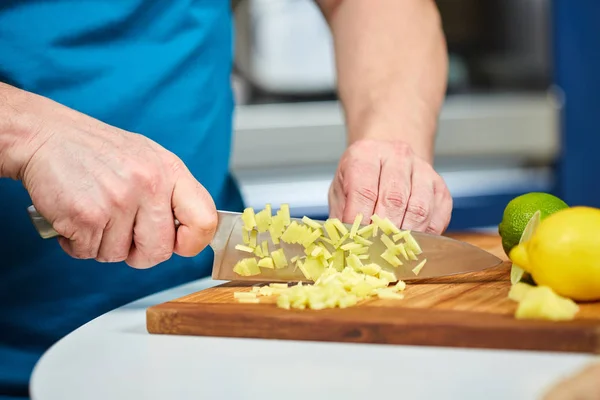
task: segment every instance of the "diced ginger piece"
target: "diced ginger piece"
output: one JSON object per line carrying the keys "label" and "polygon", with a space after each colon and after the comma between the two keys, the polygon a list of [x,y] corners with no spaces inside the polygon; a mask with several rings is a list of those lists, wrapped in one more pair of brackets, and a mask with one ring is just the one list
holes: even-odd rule
{"label": "diced ginger piece", "polygon": [[279,244],[279,241],[282,233],[274,226],[273,225],[269,227],[269,231],[273,244]]}
{"label": "diced ginger piece", "polygon": [[245,245],[249,245],[250,241],[249,231],[245,229],[242,229],[242,238],[243,242]]}
{"label": "diced ginger piece", "polygon": [[394,273],[385,270],[381,270],[378,275],[381,280],[386,282],[386,284],[388,284],[392,282],[396,282],[397,280],[397,278]]}
{"label": "diced ginger piece", "polygon": [[363,214],[361,213],[357,213],[357,214],[354,221],[350,231],[349,234],[349,238],[353,240],[357,233],[363,218]]}
{"label": "diced ginger piece", "polygon": [[321,256],[326,260],[330,260],[332,257],[332,255],[325,246],[324,244],[320,243],[321,244],[316,245],[322,249]]}
{"label": "diced ginger piece", "polygon": [[406,283],[404,281],[400,280],[399,279],[395,286],[395,290],[398,291],[404,291],[406,287]]}
{"label": "diced ginger piece", "polygon": [[382,273],[388,273],[389,275],[389,272],[381,270],[379,275],[380,277],[378,278],[373,276],[367,275],[365,275],[364,280],[374,287],[376,289],[388,286],[390,281],[386,279],[381,279]]}
{"label": "diced ginger piece", "polygon": [[530,290],[534,288],[534,286],[528,284],[523,282],[519,282],[513,285],[512,285],[509,291],[508,297],[512,300],[518,302],[522,301],[523,299]]}
{"label": "diced ginger piece", "polygon": [[305,269],[309,275],[309,279],[316,281],[324,271],[326,267],[321,261],[320,259],[314,258],[307,258],[304,264]]}
{"label": "diced ginger piece", "polygon": [[252,230],[250,233],[250,240],[249,247],[254,248],[257,246],[257,232],[256,230]]}
{"label": "diced ginger piece", "polygon": [[388,249],[389,250],[385,250],[381,255],[381,258],[388,262],[391,266],[396,267],[403,265],[403,264],[399,258],[395,255]]}
{"label": "diced ginger piece", "polygon": [[410,231],[406,230],[404,231],[402,231],[394,235],[393,234],[392,240],[393,238],[394,242],[397,242],[405,237],[406,235],[410,234]]}
{"label": "diced ginger piece", "polygon": [[409,256],[406,249],[404,244],[402,243],[400,243],[396,245],[397,253],[395,254],[400,254],[406,259],[404,260],[409,260]]}
{"label": "diced ginger piece", "polygon": [[276,268],[280,269],[284,268],[288,266],[288,263],[283,249],[281,248],[272,252],[271,253],[271,258],[272,258]]}
{"label": "diced ginger piece", "polygon": [[254,255],[260,258],[263,258],[262,248],[259,246],[257,246],[254,250]]}
{"label": "diced ginger piece", "polygon": [[261,285],[256,285],[252,286],[252,292],[257,293],[259,292],[261,287],[259,286]]}
{"label": "diced ginger piece", "polygon": [[307,280],[311,280],[310,272],[306,269],[305,265],[306,264],[301,261],[298,261],[297,263],[297,267],[300,269],[304,276]]}
{"label": "diced ginger piece", "polygon": [[280,295],[277,299],[276,303],[278,308],[288,309],[289,311],[290,307],[290,300],[288,296]]}
{"label": "diced ginger piece", "polygon": [[333,254],[332,261],[333,265],[332,265],[337,271],[341,271],[343,270],[345,266],[345,262],[344,251],[340,249],[337,249]]}
{"label": "diced ginger piece", "polygon": [[572,300],[556,294],[553,290],[546,286],[537,286],[528,291],[520,302],[515,313],[516,319],[540,319],[556,321],[570,320],[574,319],[579,310],[579,306]]}
{"label": "diced ginger piece", "polygon": [[246,208],[245,208],[242,214],[241,218],[244,224],[244,228],[248,231],[249,231],[253,230],[256,226],[255,213],[253,208],[252,207],[248,207]]}
{"label": "diced ginger piece", "polygon": [[396,250],[396,245],[386,234],[382,234],[381,237],[380,237],[384,245],[390,250],[392,254],[396,254],[397,248]]}
{"label": "diced ginger piece", "polygon": [[262,247],[261,251],[262,250],[263,257],[265,257],[269,256],[269,250],[268,243],[265,239],[265,241],[263,241],[261,247]]}
{"label": "diced ginger piece", "polygon": [[255,215],[256,227],[258,231],[258,232],[262,233],[267,231],[271,223],[272,216],[271,213],[270,206],[259,212]]}
{"label": "diced ginger piece", "polygon": [[340,248],[345,251],[348,251],[352,249],[358,249],[364,247],[360,244],[356,243],[349,243],[342,245]]}
{"label": "diced ginger piece", "polygon": [[312,250],[310,253],[310,254],[312,257],[316,257],[320,255],[323,251],[323,248],[319,246],[313,246]]}
{"label": "diced ginger piece", "polygon": [[404,299],[404,295],[397,292],[390,288],[389,288],[378,289],[377,294],[380,299],[391,300],[399,300]]}
{"label": "diced ginger piece", "polygon": [[383,219],[376,214],[373,214],[371,217],[372,222],[380,229],[386,234],[388,235],[392,233],[387,224],[385,224]]}
{"label": "diced ginger piece", "polygon": [[282,216],[284,227],[287,227],[291,222],[290,213],[290,209],[288,204],[284,203],[285,204],[281,204],[280,209],[277,214]]}
{"label": "diced ginger piece", "polygon": [[372,236],[373,231],[376,225],[370,224],[368,225],[367,225],[357,231],[357,234],[364,238],[368,238]]}
{"label": "diced ginger piece", "polygon": [[406,250],[409,260],[413,260],[414,261],[418,260],[418,258],[412,250]]}
{"label": "diced ginger piece", "polygon": [[349,251],[351,253],[357,255],[363,255],[368,253],[369,252],[369,248],[367,247],[361,247],[357,248],[354,248]]}
{"label": "diced ginger piece", "polygon": [[239,301],[237,302],[242,303],[252,303],[256,304],[260,303],[260,299],[258,298],[241,298],[237,300]]}
{"label": "diced ginger piece", "polygon": [[388,219],[390,218],[382,218],[376,214],[374,214],[371,218],[371,219],[379,229],[381,229],[384,234],[388,235],[395,234],[399,234],[400,230]]}
{"label": "diced ginger piece", "polygon": [[340,236],[335,226],[331,220],[327,220],[324,224],[324,228],[327,233],[328,237],[333,241],[337,243],[340,240]]}
{"label": "diced ginger piece", "polygon": [[354,254],[349,254],[346,259],[347,264],[351,267],[356,271],[360,271],[363,266],[363,265],[360,259]]}
{"label": "diced ginger piece", "polygon": [[284,283],[270,283],[269,286],[275,289],[287,289],[289,287],[288,284]]}
{"label": "diced ginger piece", "polygon": [[263,286],[260,290],[259,294],[262,296],[272,296],[275,292],[276,291],[272,288],[267,286]]}
{"label": "diced ginger piece", "polygon": [[357,236],[354,236],[354,242],[360,244],[364,246],[369,246],[373,244],[373,242],[367,239],[366,239],[359,235],[355,235]]}
{"label": "diced ginger piece", "polygon": [[241,276],[252,276],[260,274],[260,270],[256,259],[252,257],[253,258],[246,258],[241,260],[237,262],[233,269],[234,272]]}
{"label": "diced ginger piece", "polygon": [[293,244],[293,243],[297,243],[299,229],[298,231],[299,226],[297,222],[296,221],[292,221],[287,227],[283,233],[280,237],[280,241],[281,240],[286,243]]}
{"label": "diced ginger piece", "polygon": [[352,295],[346,295],[348,296],[341,297],[338,301],[340,309],[341,308],[345,308],[350,307],[356,305],[358,300],[356,296]]}
{"label": "diced ginger piece", "polygon": [[274,269],[274,263],[272,258],[270,257],[265,257],[258,261],[258,266],[262,268]]}
{"label": "diced ginger piece", "polygon": [[239,244],[238,243],[235,247],[235,249],[241,251],[249,253],[253,253],[254,251],[254,249],[248,246],[243,245]]}
{"label": "diced ginger piece", "polygon": [[343,245],[344,245],[344,243],[347,239],[349,236],[349,232],[345,234],[337,241],[339,242],[335,243],[334,248],[336,248],[336,249]]}
{"label": "diced ginger piece", "polygon": [[302,245],[306,247],[310,245],[316,241],[317,239],[323,235],[323,233],[321,229],[317,229],[314,231],[306,236],[302,242]]}
{"label": "diced ginger piece", "polygon": [[322,236],[318,238],[320,240],[332,246],[332,247],[335,246],[335,242],[334,242],[330,239],[326,237]]}
{"label": "diced ginger piece", "polygon": [[416,240],[409,231],[406,235],[405,238],[407,250],[411,250],[414,254],[418,255],[422,253],[422,249],[421,248]]}
{"label": "diced ginger piece", "polygon": [[331,220],[336,229],[337,229],[342,236],[346,234],[349,234],[349,232],[346,226],[337,218],[336,218],[331,219]]}
{"label": "diced ginger piece", "polygon": [[241,298],[256,298],[257,296],[257,294],[253,292],[234,292],[234,298],[238,299]]}
{"label": "diced ginger piece", "polygon": [[358,298],[364,298],[370,295],[371,295],[373,291],[374,293],[375,287],[370,284],[366,281],[362,280],[352,287],[351,292],[351,293],[355,294]]}
{"label": "diced ginger piece", "polygon": [[316,221],[306,216],[305,215],[302,219],[303,222],[307,225],[313,229],[321,229],[322,227],[322,225]]}
{"label": "diced ginger piece", "polygon": [[368,275],[377,276],[382,269],[380,266],[374,263],[370,263],[372,264],[363,265],[360,269],[362,272]]}
{"label": "diced ginger piece", "polygon": [[422,261],[416,266],[412,269],[412,271],[415,275],[419,275],[422,269],[425,265],[427,261],[427,259],[425,259]]}
{"label": "diced ginger piece", "polygon": [[368,254],[361,254],[356,256],[361,260],[369,260],[369,258],[370,258]]}
{"label": "diced ginger piece", "polygon": [[377,237],[378,235],[379,226],[377,224],[373,224],[372,238],[373,237]]}

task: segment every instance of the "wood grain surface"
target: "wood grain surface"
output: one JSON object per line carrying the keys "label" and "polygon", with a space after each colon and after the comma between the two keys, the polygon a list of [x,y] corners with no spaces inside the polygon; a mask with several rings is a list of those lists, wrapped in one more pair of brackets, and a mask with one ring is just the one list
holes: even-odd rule
{"label": "wood grain surface", "polygon": [[[575,321],[562,322],[518,320],[513,317],[517,305],[506,297],[510,288],[510,264],[507,260],[503,265],[480,272],[433,279],[414,280],[407,284],[404,300],[389,300],[373,299],[347,309],[303,310],[286,310],[275,307],[275,297],[260,297],[262,304],[240,304],[233,297],[233,292],[248,290],[257,283],[230,282],[151,307],[147,311],[147,329],[150,333],[163,334],[302,340],[442,346],[477,348],[534,350],[600,353],[600,302],[580,304],[581,309]],[[498,235],[464,234],[447,235],[480,247],[506,260]]]}

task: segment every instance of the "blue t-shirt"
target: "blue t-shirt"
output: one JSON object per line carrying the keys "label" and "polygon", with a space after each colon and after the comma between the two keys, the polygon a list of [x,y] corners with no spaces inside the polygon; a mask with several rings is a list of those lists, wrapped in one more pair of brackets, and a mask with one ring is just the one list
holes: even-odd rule
{"label": "blue t-shirt", "polygon": [[[230,0],[119,0],[73,1],[61,0],[5,0],[0,3],[0,81],[47,97],[120,128],[145,135],[177,154],[212,195],[219,209],[240,211],[243,205],[240,194],[229,172],[229,165],[233,104],[230,76],[233,49]],[[210,247],[197,257],[188,259],[175,256],[168,262],[147,270],[136,270],[123,263],[107,264],[72,259],[64,254],[55,240],[43,240],[35,232],[25,210],[31,201],[20,182],[0,178],[0,399],[28,396],[28,383],[32,369],[44,351],[60,338],[97,316],[143,296],[208,275],[213,264]]]}

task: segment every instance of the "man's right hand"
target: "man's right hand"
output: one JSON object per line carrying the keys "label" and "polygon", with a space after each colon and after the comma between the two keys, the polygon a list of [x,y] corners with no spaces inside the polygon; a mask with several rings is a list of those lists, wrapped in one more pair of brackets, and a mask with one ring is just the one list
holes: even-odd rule
{"label": "man's right hand", "polygon": [[[144,136],[113,127],[42,97],[0,85],[0,105],[11,122],[10,127],[0,124],[0,170],[4,176],[21,179],[39,213],[46,218],[61,237],[60,245],[71,257],[83,259],[95,259],[102,262],[125,262],[134,268],[149,268],[170,258],[173,252],[182,256],[195,256],[209,244],[215,232],[218,220],[215,205],[209,193],[194,177],[178,157]],[[175,230],[174,218],[178,219],[181,225]]]}

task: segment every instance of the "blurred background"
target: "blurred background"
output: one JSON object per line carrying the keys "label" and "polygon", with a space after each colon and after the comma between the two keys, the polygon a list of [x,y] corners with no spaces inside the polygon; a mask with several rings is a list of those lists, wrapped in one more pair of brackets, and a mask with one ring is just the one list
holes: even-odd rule
{"label": "blurred background", "polygon": [[[576,10],[565,0],[438,0],[450,57],[447,97],[440,117],[436,147],[436,169],[444,177],[454,198],[454,211],[450,229],[496,229],[506,203],[516,195],[531,191],[546,191],[562,196],[567,202],[592,203],[600,197],[595,189],[565,186],[564,177],[580,166],[569,162],[565,134],[565,94],[573,85],[566,77],[588,67],[582,64],[575,45],[581,45],[581,36],[571,31],[576,13],[585,19],[590,7],[600,10],[592,1],[580,1]],[[275,207],[282,202],[290,203],[294,214],[322,218],[328,215],[327,191],[339,158],[346,145],[342,115],[335,91],[335,76],[331,37],[325,22],[312,0],[234,0],[236,22],[235,87],[237,102],[234,137],[233,168],[249,207],[262,208],[268,201]],[[566,60],[556,55],[567,50],[574,53]],[[585,133],[580,130],[574,133],[574,141]]]}

